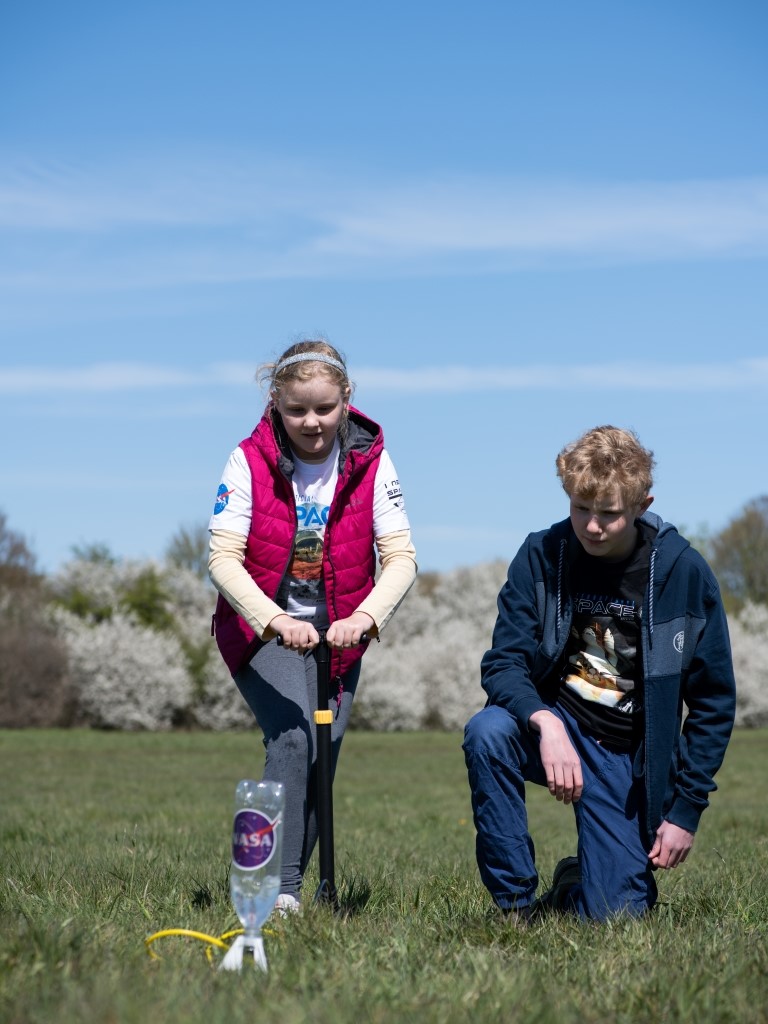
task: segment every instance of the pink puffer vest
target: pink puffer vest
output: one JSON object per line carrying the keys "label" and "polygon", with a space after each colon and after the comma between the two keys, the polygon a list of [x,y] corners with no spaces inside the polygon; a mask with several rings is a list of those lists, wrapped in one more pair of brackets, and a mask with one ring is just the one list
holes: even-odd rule
{"label": "pink puffer vest", "polygon": [[[340,458],[340,472],[325,531],[322,565],[330,622],[351,615],[374,586],[375,556],[373,537],[373,504],[375,476],[383,446],[381,427],[350,406],[348,439]],[[296,511],[291,480],[293,467],[286,438],[279,444],[276,434],[283,435],[279,419],[274,425],[268,410],[249,438],[240,442],[251,472],[253,501],[251,526],[246,545],[244,566],[257,584],[270,598],[274,598],[289,563],[296,532]],[[219,596],[214,617],[214,631],[221,655],[233,675],[251,659],[262,643],[243,619]],[[363,655],[366,644],[352,650],[332,651],[331,667],[333,674],[342,675]]]}

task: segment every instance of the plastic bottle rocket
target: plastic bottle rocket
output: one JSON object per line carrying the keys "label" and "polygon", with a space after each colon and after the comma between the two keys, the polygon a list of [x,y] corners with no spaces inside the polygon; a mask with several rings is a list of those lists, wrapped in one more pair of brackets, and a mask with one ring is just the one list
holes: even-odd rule
{"label": "plastic bottle rocket", "polygon": [[273,910],[280,891],[282,855],[282,828],[284,804],[284,788],[281,783],[243,779],[236,786],[232,841],[232,857],[230,869],[230,889],[233,905],[245,933],[238,937],[227,952],[219,968],[225,970],[241,970],[244,958],[252,955],[256,965],[266,972],[267,964],[261,929]]}

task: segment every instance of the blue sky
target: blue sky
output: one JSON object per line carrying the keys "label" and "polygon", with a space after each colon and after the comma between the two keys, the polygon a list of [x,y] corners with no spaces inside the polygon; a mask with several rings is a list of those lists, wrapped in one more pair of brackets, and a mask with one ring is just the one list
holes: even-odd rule
{"label": "blue sky", "polygon": [[690,529],[720,529],[750,499],[765,492],[768,378],[768,6],[758,0],[483,2],[267,4],[252,0],[115,4],[30,2],[3,7],[0,27],[0,508],[51,572],[69,557],[73,546],[104,542],[118,557],[159,557],[178,528],[207,522],[227,453],[250,431],[264,406],[253,372],[299,336],[321,331],[346,354],[357,387],[355,403],[380,422],[402,481],[422,569],[443,570],[513,554],[525,535],[567,514],[553,462],[561,446],[598,422],[632,427],[657,455],[656,511]]}

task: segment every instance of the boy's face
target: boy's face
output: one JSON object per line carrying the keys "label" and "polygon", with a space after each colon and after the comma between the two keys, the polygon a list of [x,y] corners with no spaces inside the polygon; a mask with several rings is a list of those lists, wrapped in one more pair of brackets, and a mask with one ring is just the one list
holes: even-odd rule
{"label": "boy's face", "polygon": [[649,495],[640,505],[626,505],[618,489],[597,497],[588,498],[577,495],[570,496],[570,519],[577,538],[586,552],[590,555],[612,561],[620,561],[629,556],[634,549],[637,535],[635,520],[645,512],[653,500]]}

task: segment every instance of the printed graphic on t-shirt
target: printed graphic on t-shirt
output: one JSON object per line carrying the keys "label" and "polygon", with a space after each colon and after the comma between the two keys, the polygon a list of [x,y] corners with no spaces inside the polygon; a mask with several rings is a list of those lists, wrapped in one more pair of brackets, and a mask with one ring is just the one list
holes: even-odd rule
{"label": "printed graphic on t-shirt", "polygon": [[287,596],[291,601],[301,605],[313,605],[317,603],[322,577],[322,563],[323,541],[329,510],[329,505],[321,505],[314,501],[300,498],[297,504],[297,524],[298,528],[292,556],[287,575]]}
{"label": "printed graphic on t-shirt", "polygon": [[584,700],[627,712],[635,710],[631,694],[635,687],[634,676],[637,659],[638,626],[634,602],[593,595],[579,595],[575,601],[574,618],[568,645],[569,653],[564,684]]}
{"label": "printed graphic on t-shirt", "polygon": [[398,478],[384,481],[384,486],[386,490],[387,497],[392,506],[402,511],[405,509],[405,504]]}

